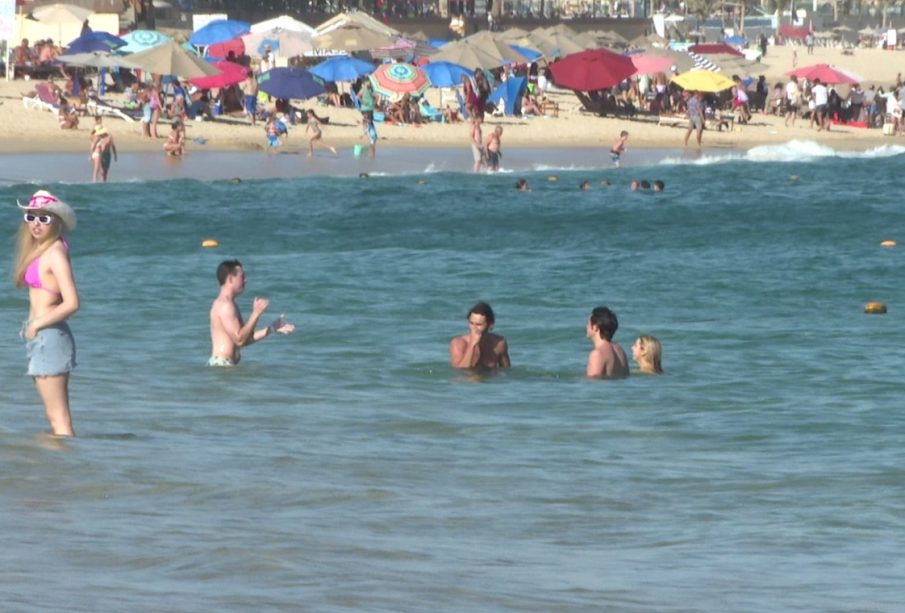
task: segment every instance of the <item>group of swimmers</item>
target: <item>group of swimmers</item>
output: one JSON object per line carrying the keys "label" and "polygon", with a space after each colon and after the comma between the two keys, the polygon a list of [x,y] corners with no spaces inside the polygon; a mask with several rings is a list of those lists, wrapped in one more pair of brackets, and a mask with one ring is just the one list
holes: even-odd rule
{"label": "group of swimmers", "polygon": [[[487,302],[478,302],[467,313],[469,333],[453,338],[449,344],[450,363],[453,367],[463,369],[488,370],[511,367],[507,340],[502,336],[492,332],[495,322],[495,314]],[[594,346],[587,359],[586,376],[593,378],[610,379],[627,378],[630,372],[625,350],[613,338],[618,328],[618,320],[616,314],[606,306],[599,306],[593,309],[586,324],[586,336]],[[637,373],[650,374],[661,374],[662,346],[658,339],[648,334],[641,334],[632,345],[632,356],[638,367]]]}
{"label": "group of swimmers", "polygon": [[[633,179],[628,186],[631,191],[642,191],[651,190],[655,192],[661,192],[665,190],[665,183],[661,180],[656,180],[652,182],[645,180],[638,181]],[[515,190],[526,192],[532,191],[526,178],[519,178],[515,184]],[[589,191],[593,189],[593,184],[587,180],[582,180],[579,184],[580,191]],[[608,179],[604,179],[599,184],[604,187],[608,187],[612,184]],[[552,175],[547,178],[551,181],[555,181],[559,179]]]}

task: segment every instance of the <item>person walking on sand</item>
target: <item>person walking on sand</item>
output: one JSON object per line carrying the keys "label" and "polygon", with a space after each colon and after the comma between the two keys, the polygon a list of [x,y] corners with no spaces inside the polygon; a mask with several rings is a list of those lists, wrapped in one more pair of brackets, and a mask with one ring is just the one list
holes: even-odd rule
{"label": "person walking on sand", "polygon": [[684,140],[684,146],[688,146],[688,141],[692,131],[696,131],[696,138],[698,147],[702,147],[702,136],[704,124],[703,96],[701,92],[691,92],[687,102],[688,128]]}
{"label": "person walking on sand", "polygon": [[295,326],[285,320],[282,314],[265,328],[255,329],[260,319],[271,303],[267,298],[254,297],[252,312],[248,321],[244,323],[235,299],[244,292],[246,279],[241,263],[237,260],[227,260],[220,263],[217,269],[217,278],[221,289],[210,310],[210,329],[212,350],[208,365],[223,367],[238,365],[241,358],[240,349],[259,341],[274,333],[289,334],[295,330]]}
{"label": "person walking on sand", "polygon": [[497,126],[491,134],[486,143],[486,162],[491,172],[498,172],[502,155],[501,150],[501,137],[503,130],[502,126]]}
{"label": "person walking on sand", "polygon": [[627,131],[623,130],[612,146],[610,154],[613,165],[617,168],[620,168],[621,156],[625,150],[629,134]]}
{"label": "person walking on sand", "polygon": [[618,320],[615,313],[605,306],[597,306],[592,312],[586,324],[586,335],[594,345],[594,349],[589,353],[586,374],[590,378],[616,379],[629,377],[629,372],[626,355],[623,349],[619,344],[612,341],[614,335],[618,328]]}
{"label": "person walking on sand", "polygon": [[117,152],[112,135],[102,123],[102,116],[95,116],[95,126],[91,135],[91,150],[90,157],[93,167],[93,171],[92,178],[93,182],[106,182],[111,163],[111,159],[118,159]]}
{"label": "person walking on sand", "polygon": [[322,139],[322,133],[318,119],[313,109],[307,109],[307,115],[306,134],[310,134],[308,146],[308,157],[313,157],[313,148],[316,141],[319,146],[330,150],[334,155],[338,152],[335,148],[325,143]]}
{"label": "person walking on sand", "polygon": [[455,368],[464,369],[486,369],[509,368],[511,364],[508,352],[508,345],[505,338],[491,332],[495,322],[494,312],[487,302],[479,302],[470,309],[467,316],[470,333],[453,338],[449,345],[450,364]]}
{"label": "person walking on sand", "polygon": [[74,436],[70,410],[68,386],[70,372],[76,367],[76,351],[74,339],[66,320],[79,310],[80,304],[78,292],[73,276],[67,243],[62,234],[76,229],[76,215],[70,206],[42,189],[33,195],[26,206],[18,203],[19,208],[24,210],[24,220],[20,225],[13,269],[13,279],[16,287],[28,287],[29,301],[28,320],[23,324],[20,334],[25,342],[28,361],[27,374],[33,378],[35,386],[43,404],[53,435],[63,437]]}

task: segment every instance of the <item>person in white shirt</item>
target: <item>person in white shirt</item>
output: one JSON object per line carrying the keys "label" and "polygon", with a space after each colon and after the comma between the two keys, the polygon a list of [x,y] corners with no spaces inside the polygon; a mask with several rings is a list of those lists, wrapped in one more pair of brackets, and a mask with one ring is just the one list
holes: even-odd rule
{"label": "person in white shirt", "polygon": [[791,119],[791,126],[794,128],[795,121],[799,113],[801,101],[801,91],[797,81],[797,77],[792,76],[790,81],[785,86],[786,105],[785,124],[788,128]]}
{"label": "person in white shirt", "polygon": [[828,91],[825,85],[822,84],[819,79],[815,79],[811,94],[814,104],[814,109],[811,121],[811,126],[816,122],[818,127],[818,131],[822,131],[828,128]]}

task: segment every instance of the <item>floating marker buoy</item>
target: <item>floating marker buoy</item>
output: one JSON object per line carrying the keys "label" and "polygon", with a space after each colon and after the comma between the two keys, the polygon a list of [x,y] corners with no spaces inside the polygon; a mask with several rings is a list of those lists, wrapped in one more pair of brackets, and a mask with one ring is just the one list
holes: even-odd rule
{"label": "floating marker buoy", "polygon": [[864,312],[868,314],[883,314],[887,313],[887,308],[885,304],[881,302],[867,302],[864,308]]}
{"label": "floating marker buoy", "polygon": [[897,245],[896,241],[892,240],[885,240],[880,243],[882,247],[892,247]]}
{"label": "floating marker buoy", "polygon": [[427,181],[425,180],[419,180],[418,183],[420,185],[426,185],[427,183]]}
{"label": "floating marker buoy", "polygon": [[789,178],[790,181],[794,182],[799,180],[799,176],[797,175],[791,175]]}
{"label": "floating marker buoy", "polygon": [[554,182],[558,180],[558,177],[555,175],[551,175],[549,176],[548,177],[548,181]]}
{"label": "floating marker buoy", "polygon": [[219,242],[217,240],[213,239],[204,239],[201,244],[203,248],[212,248],[217,247],[219,246]]}

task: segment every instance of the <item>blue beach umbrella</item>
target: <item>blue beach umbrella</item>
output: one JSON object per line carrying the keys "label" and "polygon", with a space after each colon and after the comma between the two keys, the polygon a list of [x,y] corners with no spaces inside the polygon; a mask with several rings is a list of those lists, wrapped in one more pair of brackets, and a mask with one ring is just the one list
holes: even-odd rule
{"label": "blue beach umbrella", "polygon": [[80,36],[72,41],[67,45],[67,54],[73,54],[99,52],[109,52],[125,46],[127,44],[125,40],[106,32],[97,31],[93,31]]}
{"label": "blue beach umbrella", "polygon": [[353,81],[362,76],[367,75],[375,70],[375,66],[369,62],[343,55],[332,57],[309,69],[312,74],[326,82]]}
{"label": "blue beach umbrella", "polygon": [[300,68],[280,68],[272,69],[257,76],[259,89],[277,98],[303,100],[325,92],[324,85],[307,70]]}
{"label": "blue beach umbrella", "polygon": [[540,51],[514,44],[510,44],[509,46],[530,61],[534,61],[542,57],[543,55]]}
{"label": "blue beach umbrella", "polygon": [[142,51],[165,44],[172,39],[168,36],[155,30],[135,30],[121,37],[127,44],[117,50],[120,52],[125,53],[134,53]]}
{"label": "blue beach umbrella", "polygon": [[426,63],[422,68],[428,76],[433,86],[439,88],[455,87],[461,84],[463,76],[473,77],[473,71],[461,65],[455,63],[442,61]]}
{"label": "blue beach umbrella", "polygon": [[224,20],[215,20],[210,22],[192,34],[189,39],[190,43],[196,46],[204,46],[227,41],[250,32],[250,24],[244,21],[223,19]]}

